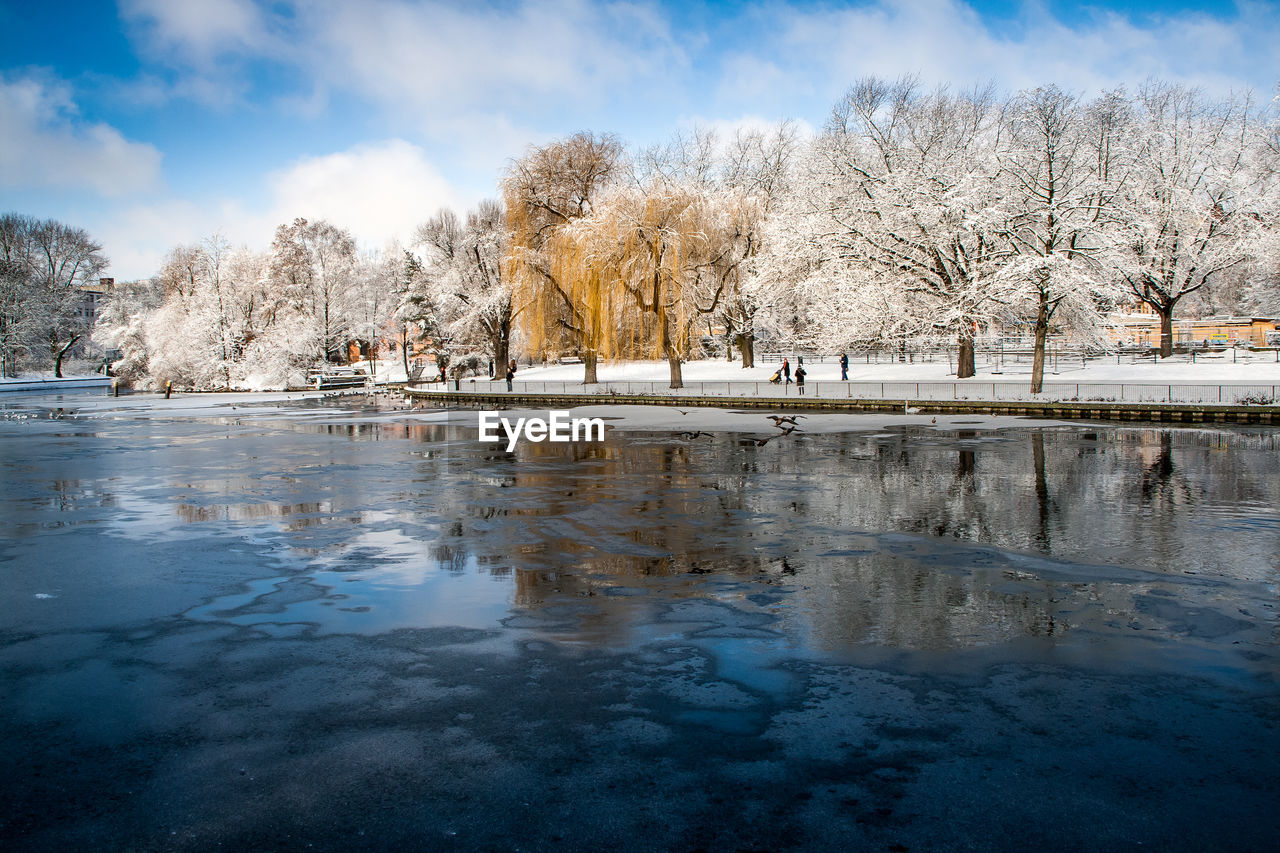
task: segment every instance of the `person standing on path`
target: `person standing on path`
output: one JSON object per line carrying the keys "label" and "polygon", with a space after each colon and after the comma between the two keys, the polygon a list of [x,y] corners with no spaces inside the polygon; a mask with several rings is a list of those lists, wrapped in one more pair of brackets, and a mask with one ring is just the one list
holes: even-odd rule
{"label": "person standing on path", "polygon": [[804,383],[806,372],[802,365],[797,366],[795,373],[795,379],[799,394],[804,395]]}
{"label": "person standing on path", "polygon": [[782,369],[786,384],[788,385],[792,383],[792,375],[788,358],[784,358]]}
{"label": "person standing on path", "polygon": [[842,353],[840,360],[841,372],[841,381],[848,381],[848,366],[849,362],[847,353]]}

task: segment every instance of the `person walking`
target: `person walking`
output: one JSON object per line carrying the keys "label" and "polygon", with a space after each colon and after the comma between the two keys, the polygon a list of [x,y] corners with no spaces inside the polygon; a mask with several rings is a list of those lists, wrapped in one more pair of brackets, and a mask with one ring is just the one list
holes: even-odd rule
{"label": "person walking", "polygon": [[782,369],[786,384],[788,385],[792,383],[792,374],[788,358],[784,358]]}
{"label": "person walking", "polygon": [[513,391],[513,384],[514,370],[509,366],[505,374],[506,386],[506,390],[509,392]]}
{"label": "person walking", "polygon": [[848,366],[849,362],[847,353],[842,353],[840,360],[841,374],[841,381],[848,381]]}
{"label": "person walking", "polygon": [[802,364],[797,366],[795,373],[795,380],[797,385],[798,393],[802,395],[804,394],[804,384],[806,372]]}

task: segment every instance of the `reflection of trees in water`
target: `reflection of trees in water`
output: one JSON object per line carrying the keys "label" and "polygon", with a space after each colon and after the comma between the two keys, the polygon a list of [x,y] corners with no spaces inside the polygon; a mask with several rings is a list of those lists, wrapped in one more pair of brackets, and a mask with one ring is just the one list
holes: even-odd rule
{"label": "reflection of trees in water", "polygon": [[990,644],[1019,636],[1052,636],[1060,630],[1052,611],[1056,608],[1049,584],[1031,584],[1032,589],[1022,592],[1001,591],[995,582],[1007,580],[1006,575],[946,572],[886,553],[820,564],[805,576],[808,583],[797,594],[808,601],[815,635],[821,644],[833,646],[872,643],[901,648],[934,649]]}
{"label": "reflection of trees in water", "polygon": [[104,490],[95,480],[65,479],[54,479],[51,485],[51,496],[48,500],[49,507],[60,512],[69,512],[83,509],[113,507],[117,505],[115,496],[110,490]]}
{"label": "reflection of trees in water", "polygon": [[267,519],[288,519],[288,523],[282,526],[284,530],[297,530],[323,523],[334,509],[328,500],[293,504],[261,503],[219,503],[203,505],[180,503],[175,506],[175,512],[183,522],[198,523],[214,521],[245,521]]}
{"label": "reflection of trees in water", "polygon": [[[812,618],[823,634],[851,641],[883,640],[926,647],[979,642],[1013,634],[1053,634],[1050,585],[1029,578],[1010,594],[982,564],[947,572],[936,565],[943,543],[906,555],[886,553],[875,534],[904,532],[1040,552],[1053,556],[1156,568],[1252,559],[1198,533],[1196,511],[1206,506],[1275,505],[1280,493],[1276,457],[1267,451],[1268,434],[1120,428],[1093,432],[1065,429],[946,434],[904,431],[875,435],[843,433],[746,449],[731,434],[692,444],[642,434],[592,445],[522,444],[512,453],[484,451],[462,460],[445,515],[460,519],[455,547],[517,570],[517,601],[529,605],[561,596],[586,595],[645,576],[715,573],[789,582],[788,570],[810,590]],[[858,554],[842,553],[861,530],[871,534]]]}

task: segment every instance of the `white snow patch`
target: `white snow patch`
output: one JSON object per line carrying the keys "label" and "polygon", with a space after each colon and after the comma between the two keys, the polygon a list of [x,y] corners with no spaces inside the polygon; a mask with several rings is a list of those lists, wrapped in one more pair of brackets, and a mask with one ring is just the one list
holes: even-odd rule
{"label": "white snow patch", "polygon": [[[1251,352],[1240,350],[1234,355],[1230,352],[1197,357],[1195,363],[1174,359],[1156,363],[1131,363],[1128,356],[1121,357],[1119,365],[1113,357],[1089,361],[1086,365],[1060,358],[1055,371],[1051,363],[1045,370],[1045,382],[1207,383],[1280,384],[1280,363],[1275,352]],[[998,365],[979,363],[975,380],[957,380],[948,360],[909,363],[889,362],[866,364],[854,356],[849,362],[849,381],[921,382],[946,381],[1030,381],[1031,366],[1029,357],[1020,362],[1006,361]],[[776,362],[759,362],[755,368],[743,369],[739,363],[720,360],[700,360],[682,364],[682,378],[687,382],[765,382],[782,366]],[[666,361],[603,361],[598,368],[599,381],[667,381],[670,373]],[[516,381],[583,381],[584,369],[580,363],[519,368]],[[807,381],[840,381],[840,366],[836,360],[821,362],[805,361]],[[797,358],[790,358],[793,371],[798,364]]]}

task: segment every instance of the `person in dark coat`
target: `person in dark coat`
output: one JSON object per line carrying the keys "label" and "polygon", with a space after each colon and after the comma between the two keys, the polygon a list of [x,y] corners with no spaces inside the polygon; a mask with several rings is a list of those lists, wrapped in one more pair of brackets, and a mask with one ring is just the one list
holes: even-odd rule
{"label": "person in dark coat", "polygon": [[509,367],[505,374],[505,377],[507,389],[508,392],[513,391],[513,383],[514,371],[511,369]]}
{"label": "person in dark coat", "polygon": [[841,377],[842,381],[848,381],[848,366],[849,362],[847,353],[842,353],[840,360],[841,372]]}
{"label": "person in dark coat", "polygon": [[782,369],[786,384],[792,384],[792,377],[790,365],[788,359],[784,358]]}
{"label": "person in dark coat", "polygon": [[802,365],[797,367],[795,374],[795,379],[799,394],[804,394],[804,383],[806,372]]}

